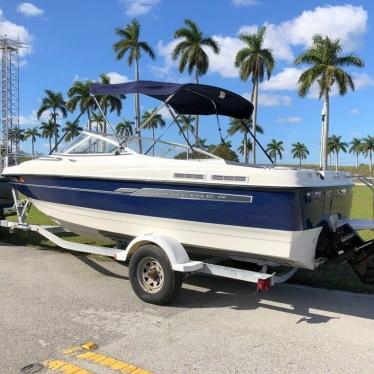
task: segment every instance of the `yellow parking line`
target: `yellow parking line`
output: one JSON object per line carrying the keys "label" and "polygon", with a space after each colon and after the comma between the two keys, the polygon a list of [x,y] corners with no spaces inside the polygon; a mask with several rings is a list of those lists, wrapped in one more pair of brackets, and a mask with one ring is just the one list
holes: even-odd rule
{"label": "yellow parking line", "polygon": [[78,346],[75,346],[64,350],[63,353],[63,354],[68,355],[74,354],[79,352],[83,350],[92,350],[97,348],[97,346],[94,342],[90,341],[88,341]]}
{"label": "yellow parking line", "polygon": [[50,370],[65,374],[94,374],[92,372],[75,365],[64,361],[62,360],[51,360],[43,364],[45,367]]}
{"label": "yellow parking line", "polygon": [[96,364],[112,369],[112,370],[126,374],[152,374],[152,372],[143,369],[135,366],[123,361],[115,359],[115,358],[98,353],[92,352],[84,352],[84,353],[76,355],[75,358],[90,361]]}
{"label": "yellow parking line", "polygon": [[[89,341],[82,344],[65,350],[62,352],[66,355],[71,355],[79,359],[89,361],[95,364],[112,369],[114,371],[119,372],[125,374],[152,374],[152,372],[143,369],[135,366],[131,364],[97,352],[93,352],[92,350],[96,349],[97,345],[93,341]],[[54,360],[51,365],[56,367],[60,364],[59,368],[60,370],[65,367],[66,363],[63,361]],[[65,374],[75,373],[74,371],[68,372],[61,371]],[[77,374],[84,374],[82,373],[77,371]],[[57,369],[51,369],[54,370],[59,370]]]}

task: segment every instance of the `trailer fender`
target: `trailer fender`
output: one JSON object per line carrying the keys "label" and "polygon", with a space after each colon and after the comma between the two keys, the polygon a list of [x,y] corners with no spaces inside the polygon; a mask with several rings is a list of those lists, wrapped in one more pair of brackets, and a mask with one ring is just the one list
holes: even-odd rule
{"label": "trailer fender", "polygon": [[129,243],[125,250],[116,253],[115,259],[119,261],[125,261],[137,250],[142,246],[146,244],[154,244],[160,247],[165,252],[168,257],[174,271],[188,272],[200,270],[203,266],[203,263],[199,261],[191,261],[184,247],[175,239],[166,235],[147,234],[135,238]]}

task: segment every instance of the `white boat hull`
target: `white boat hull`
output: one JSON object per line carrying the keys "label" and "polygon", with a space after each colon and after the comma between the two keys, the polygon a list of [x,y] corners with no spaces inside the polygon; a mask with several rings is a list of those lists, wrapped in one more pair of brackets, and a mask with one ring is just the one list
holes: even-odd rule
{"label": "white boat hull", "polygon": [[121,235],[133,237],[153,233],[170,236],[187,246],[195,247],[195,251],[201,248],[201,253],[205,249],[210,249],[220,253],[225,256],[241,256],[253,258],[271,260],[284,264],[311,269],[315,269],[315,253],[318,238],[322,227],[300,231],[288,231],[264,229],[236,226],[206,223],[155,217],[106,211],[48,202],[34,199],[33,204],[41,211],[75,233],[91,237],[101,237],[109,234],[121,236]]}

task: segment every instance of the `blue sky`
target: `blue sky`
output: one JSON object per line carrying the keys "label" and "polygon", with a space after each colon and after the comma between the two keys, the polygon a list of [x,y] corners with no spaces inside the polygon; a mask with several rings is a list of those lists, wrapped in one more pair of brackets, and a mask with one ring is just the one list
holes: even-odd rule
{"label": "blue sky", "polygon": [[[250,82],[241,82],[232,61],[240,45],[238,34],[243,31],[252,32],[260,25],[267,24],[266,46],[272,49],[276,59],[276,66],[271,80],[260,85],[260,103],[258,122],[265,128],[265,134],[259,139],[265,144],[272,138],[284,141],[286,152],[283,159],[287,162],[293,161],[290,152],[291,144],[297,141],[304,142],[311,151],[309,162],[318,162],[319,156],[320,122],[322,104],[313,90],[307,99],[298,98],[296,90],[298,77],[303,67],[292,65],[293,58],[307,48],[313,35],[317,32],[341,39],[345,53],[355,53],[364,59],[366,66],[362,69],[349,69],[355,78],[356,90],[343,97],[335,96],[331,98],[331,113],[330,134],[342,135],[345,141],[350,141],[353,136],[362,137],[373,133],[371,109],[374,89],[374,57],[371,52],[373,33],[370,22],[374,4],[369,1],[331,1],[327,3],[318,1],[217,0],[204,1],[130,0],[84,1],[62,0],[35,1],[28,3],[6,0],[0,4],[0,34],[18,38],[29,43],[29,49],[23,53],[20,74],[20,111],[22,128],[38,125],[35,115],[45,88],[65,93],[75,79],[97,79],[101,73],[109,73],[113,82],[132,80],[133,68],[127,66],[126,60],[117,61],[111,47],[117,39],[114,33],[114,27],[123,27],[135,16],[142,25],[141,36],[154,48],[157,58],[155,62],[144,56],[141,61],[141,79],[188,82],[192,79],[186,74],[179,74],[174,63],[170,58],[170,52],[174,46],[173,35],[187,17],[197,22],[205,33],[215,37],[221,48],[221,55],[215,56],[210,54],[210,69],[200,82],[221,86],[244,95],[251,91]],[[217,126],[213,117],[204,117],[201,122],[201,134],[211,142],[218,142]],[[124,103],[123,117],[129,118],[133,117],[133,100],[129,97]],[[143,110],[156,106],[157,102],[144,98],[141,103]],[[341,155],[342,164],[354,164],[354,158],[350,155]],[[40,151],[46,151],[46,140],[40,139],[37,145]],[[239,136],[233,139],[234,149],[240,144]],[[167,138],[175,139],[177,133],[172,131]],[[22,147],[29,151],[31,147],[26,142]],[[227,121],[222,119],[223,129],[227,129]],[[111,117],[113,123],[119,122],[119,118]],[[260,155],[260,161],[266,160]]]}

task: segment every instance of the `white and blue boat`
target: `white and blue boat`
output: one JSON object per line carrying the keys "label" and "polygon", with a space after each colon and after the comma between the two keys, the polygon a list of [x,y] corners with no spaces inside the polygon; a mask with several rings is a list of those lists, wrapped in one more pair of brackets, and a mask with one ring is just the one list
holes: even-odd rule
{"label": "white and blue boat", "polygon": [[[259,263],[265,260],[270,263],[310,269],[314,269],[323,259],[337,256],[340,248],[337,237],[331,240],[332,222],[344,222],[351,209],[353,181],[349,172],[318,171],[274,166],[258,166],[229,162],[197,148],[159,140],[131,137],[119,140],[113,135],[93,133],[85,131],[70,144],[48,156],[33,160],[5,169],[4,174],[15,188],[30,199],[37,208],[71,231],[91,237],[130,238],[152,233],[173,237],[190,252],[230,257]],[[203,115],[216,114],[242,119],[250,117],[253,107],[246,99],[225,89],[205,85],[164,83],[148,81],[140,81],[121,84],[93,85],[93,95],[141,93],[162,101],[171,111],[177,124],[179,114]]]}

